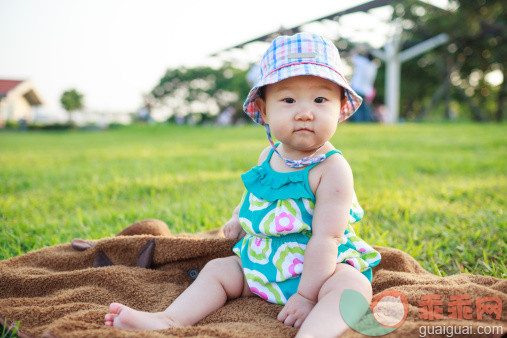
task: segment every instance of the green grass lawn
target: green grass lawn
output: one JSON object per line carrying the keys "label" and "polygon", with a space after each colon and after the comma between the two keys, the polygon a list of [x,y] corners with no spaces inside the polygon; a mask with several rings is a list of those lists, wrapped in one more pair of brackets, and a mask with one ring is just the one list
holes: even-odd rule
{"label": "green grass lawn", "polygon": [[[102,132],[0,132],[0,259],[6,259],[46,246],[70,242],[74,238],[97,239],[114,235],[129,224],[145,218],[158,218],[169,224],[173,233],[202,231],[220,226],[228,219],[241,197],[243,189],[240,175],[254,165],[261,150],[268,145],[263,128],[255,126],[225,128],[185,127],[159,125],[125,127]],[[399,248],[412,255],[429,271],[442,276],[464,272],[507,278],[506,211],[507,129],[505,124],[430,123],[426,124],[374,125],[341,125],[332,141],[344,154],[354,170],[356,192],[366,215],[356,227],[358,234],[370,244]]]}

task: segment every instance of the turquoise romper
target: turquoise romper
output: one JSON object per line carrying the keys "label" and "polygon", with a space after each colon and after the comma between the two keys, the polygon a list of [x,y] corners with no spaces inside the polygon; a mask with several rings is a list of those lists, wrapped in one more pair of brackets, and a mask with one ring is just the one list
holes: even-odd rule
{"label": "turquoise romper", "polygon": [[[311,228],[314,208],[316,199],[309,186],[308,173],[316,164],[311,165],[303,170],[286,173],[274,171],[269,163],[273,153],[273,148],[264,162],[241,176],[246,189],[242,199],[239,215],[240,223],[247,234],[233,247],[233,252],[241,258],[245,276],[251,291],[269,302],[284,305],[291,296],[296,293],[303,267],[305,248],[311,236]],[[363,212],[354,193],[353,202],[350,211],[349,222],[342,241],[338,248],[337,262],[346,262],[365,275],[371,282],[372,276],[371,268],[380,263],[380,254],[356,235],[351,225],[363,218]],[[336,153],[342,155],[339,151],[333,150],[325,154],[326,158]]]}

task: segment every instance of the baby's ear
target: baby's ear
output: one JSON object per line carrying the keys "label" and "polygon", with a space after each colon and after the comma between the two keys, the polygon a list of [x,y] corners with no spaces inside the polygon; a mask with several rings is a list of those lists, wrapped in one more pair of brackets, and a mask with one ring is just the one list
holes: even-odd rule
{"label": "baby's ear", "polygon": [[255,104],[255,106],[260,113],[261,116],[263,120],[267,123],[266,108],[266,104],[264,99],[260,97],[257,97],[254,102]]}

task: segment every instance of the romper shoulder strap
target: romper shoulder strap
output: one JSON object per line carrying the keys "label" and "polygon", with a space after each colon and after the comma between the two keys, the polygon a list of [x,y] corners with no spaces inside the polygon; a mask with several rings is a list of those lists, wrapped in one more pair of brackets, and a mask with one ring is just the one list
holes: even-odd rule
{"label": "romper shoulder strap", "polygon": [[[271,147],[270,151],[267,156],[264,162],[268,161],[267,162],[269,163],[274,152],[274,148],[272,147]],[[278,141],[275,145],[275,147],[279,147],[277,146],[281,143],[279,142]]]}
{"label": "romper shoulder strap", "polygon": [[332,155],[336,153],[337,153],[343,156],[343,154],[341,153],[342,152],[336,149],[334,149],[330,151],[325,154],[326,158],[327,158]]}
{"label": "romper shoulder strap", "polygon": [[[336,150],[338,149],[333,149],[325,154],[325,157],[326,159],[332,155],[336,153],[337,153],[343,156],[341,152],[342,151]],[[311,169],[320,163],[320,162],[316,163],[315,163],[306,167],[304,170],[307,171],[311,170]]]}

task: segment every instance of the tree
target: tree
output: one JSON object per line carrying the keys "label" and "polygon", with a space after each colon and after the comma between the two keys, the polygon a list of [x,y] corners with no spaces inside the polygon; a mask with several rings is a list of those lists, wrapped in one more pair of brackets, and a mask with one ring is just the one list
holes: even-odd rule
{"label": "tree", "polygon": [[[502,1],[472,0],[448,0],[454,9],[450,11],[439,10],[418,1],[405,1],[395,6],[394,17],[402,20],[407,40],[414,44],[444,32],[450,36],[450,42],[404,64],[403,69],[403,83],[401,97],[401,103],[406,117],[414,117],[413,114],[420,114],[420,119],[438,102],[444,102],[445,114],[449,118],[450,101],[463,102],[469,107],[473,119],[481,121],[496,119],[501,122],[503,115],[507,77],[505,65],[507,27]],[[498,85],[487,81],[487,75],[494,71],[503,73],[503,82]]]}
{"label": "tree", "polygon": [[60,99],[60,101],[65,110],[69,113],[69,123],[72,123],[72,112],[83,108],[83,99],[84,95],[80,93],[75,89],[71,89],[64,92],[63,93]]}
{"label": "tree", "polygon": [[159,103],[169,107],[175,115],[184,116],[190,114],[198,114],[205,119],[222,111],[229,107],[233,107],[236,113],[236,119],[243,117],[242,110],[242,104],[243,100],[248,94],[250,87],[246,80],[246,74],[248,70],[245,70],[233,67],[229,64],[224,64],[220,68],[204,67],[168,69],[155,88],[150,92]]}

